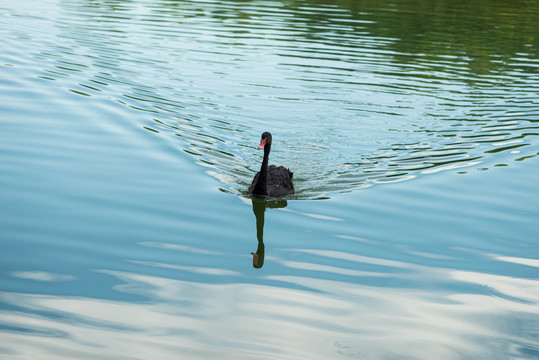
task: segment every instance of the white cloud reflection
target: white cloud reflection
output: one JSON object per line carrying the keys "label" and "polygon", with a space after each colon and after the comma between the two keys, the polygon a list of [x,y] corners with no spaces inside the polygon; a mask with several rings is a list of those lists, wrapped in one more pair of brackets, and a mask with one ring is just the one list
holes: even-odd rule
{"label": "white cloud reflection", "polygon": [[[372,286],[339,281],[293,276],[270,276],[265,279],[281,284],[277,286],[244,283],[208,284],[121,272],[101,271],[121,281],[116,290],[126,293],[143,295],[148,300],[139,302],[7,292],[0,293],[0,301],[18,310],[0,309],[2,351],[10,353],[10,359],[209,359],[334,359],[338,354],[346,357],[376,359],[405,357],[417,359],[496,358],[496,347],[505,346],[504,355],[512,352],[517,356],[526,349],[533,349],[533,323],[537,323],[539,310],[536,305],[512,301],[487,294],[457,294],[405,288]],[[476,283],[500,280],[464,272],[453,272],[452,277]],[[538,282],[515,283],[513,289],[509,279],[503,277],[505,291],[517,291],[522,285],[536,287]],[[515,335],[514,326],[522,327],[524,335],[520,338]],[[491,354],[484,354],[489,345],[493,345]]]}
{"label": "white cloud reflection", "polygon": [[146,266],[158,267],[191,272],[201,274],[211,275],[232,276],[239,276],[242,274],[235,271],[224,269],[219,268],[201,267],[187,266],[168,264],[160,262],[143,261],[139,261],[131,260],[130,262]]}
{"label": "white cloud reflection", "polygon": [[75,279],[75,277],[70,275],[60,274],[42,271],[15,271],[11,272],[11,276],[22,279],[33,280],[37,281],[50,282],[70,281]]}
{"label": "white cloud reflection", "polygon": [[539,269],[539,259],[523,258],[516,257],[500,256],[495,256],[494,254],[493,258],[497,260],[507,262],[519,264],[534,267],[538,267]]}
{"label": "white cloud reflection", "polygon": [[[535,305],[539,305],[539,280],[535,279],[531,279],[515,278],[506,276],[465,271],[454,271],[450,273],[454,279],[463,282],[468,282],[486,287],[490,290],[493,296],[511,301],[510,308],[515,308],[519,302],[521,302]],[[539,315],[539,308],[537,312]]]}

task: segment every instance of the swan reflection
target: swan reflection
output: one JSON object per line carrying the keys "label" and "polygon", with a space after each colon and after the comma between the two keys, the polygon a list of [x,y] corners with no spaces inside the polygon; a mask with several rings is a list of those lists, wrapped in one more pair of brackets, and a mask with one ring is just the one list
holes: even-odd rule
{"label": "swan reflection", "polygon": [[252,198],[252,204],[253,212],[256,218],[256,229],[258,244],[256,252],[251,252],[251,255],[253,255],[253,268],[262,268],[264,263],[265,251],[265,246],[263,240],[263,236],[265,216],[265,212],[266,208],[283,208],[287,206],[287,200],[268,200],[261,198]]}

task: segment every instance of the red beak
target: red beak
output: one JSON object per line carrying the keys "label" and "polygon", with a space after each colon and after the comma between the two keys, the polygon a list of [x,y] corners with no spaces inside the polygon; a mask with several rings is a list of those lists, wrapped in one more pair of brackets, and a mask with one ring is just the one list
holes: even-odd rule
{"label": "red beak", "polygon": [[262,139],[259,146],[258,145],[258,150],[262,149],[266,144],[266,139]]}

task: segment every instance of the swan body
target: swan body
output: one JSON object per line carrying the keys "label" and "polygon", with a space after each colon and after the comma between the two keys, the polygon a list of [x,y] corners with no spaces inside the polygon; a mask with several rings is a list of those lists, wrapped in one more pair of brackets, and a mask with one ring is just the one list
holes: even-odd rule
{"label": "swan body", "polygon": [[261,137],[261,142],[258,149],[264,148],[264,157],[260,171],[255,176],[248,190],[251,194],[272,197],[279,197],[285,195],[294,193],[293,174],[290,170],[282,166],[268,165],[269,154],[271,150],[272,138],[271,134],[268,132],[264,132]]}

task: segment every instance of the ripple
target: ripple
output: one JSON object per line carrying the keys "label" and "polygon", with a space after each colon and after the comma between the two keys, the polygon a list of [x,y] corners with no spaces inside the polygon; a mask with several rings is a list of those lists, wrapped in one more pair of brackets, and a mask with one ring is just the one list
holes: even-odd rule
{"label": "ripple", "polygon": [[[53,82],[80,96],[109,98],[133,110],[147,113],[148,123],[134,125],[149,130],[148,136],[177,136],[178,147],[220,181],[224,191],[242,195],[259,165],[261,154],[253,150],[260,133],[268,129],[274,133],[275,143],[272,162],[285,165],[294,171],[298,198],[321,198],[332,193],[409,180],[438,172],[491,167],[501,163],[506,165],[538,155],[539,105],[533,89],[539,86],[535,73],[539,65],[533,48],[507,49],[489,35],[471,32],[435,43],[420,38],[403,46],[399,28],[388,23],[389,19],[401,20],[399,12],[390,11],[382,17],[373,12],[358,12],[354,6],[284,4],[260,1],[247,4],[211,1],[201,3],[188,1],[178,7],[166,2],[114,5],[103,3],[82,4],[74,1],[60,1],[57,21],[51,25],[44,16],[39,21],[54,29],[55,39],[40,39],[41,49],[35,54],[41,65],[40,80]],[[487,57],[448,48],[471,40],[484,44]],[[22,26],[11,30],[11,36],[35,36],[33,30]],[[489,11],[512,12],[499,3]],[[14,54],[8,54],[3,63],[16,63]],[[433,26],[424,36],[434,36],[439,29]],[[466,25],[469,17],[463,12],[459,21]],[[11,16],[31,16],[23,9]],[[450,20],[438,14],[440,25]],[[415,10],[410,16],[421,16]]]}
{"label": "ripple", "polygon": [[539,304],[539,282],[534,279],[530,279],[514,278],[506,276],[460,271],[454,271],[452,275],[456,279],[479,284],[486,287],[489,295],[495,297],[499,298],[511,303],[519,303],[527,305],[535,305]]}

